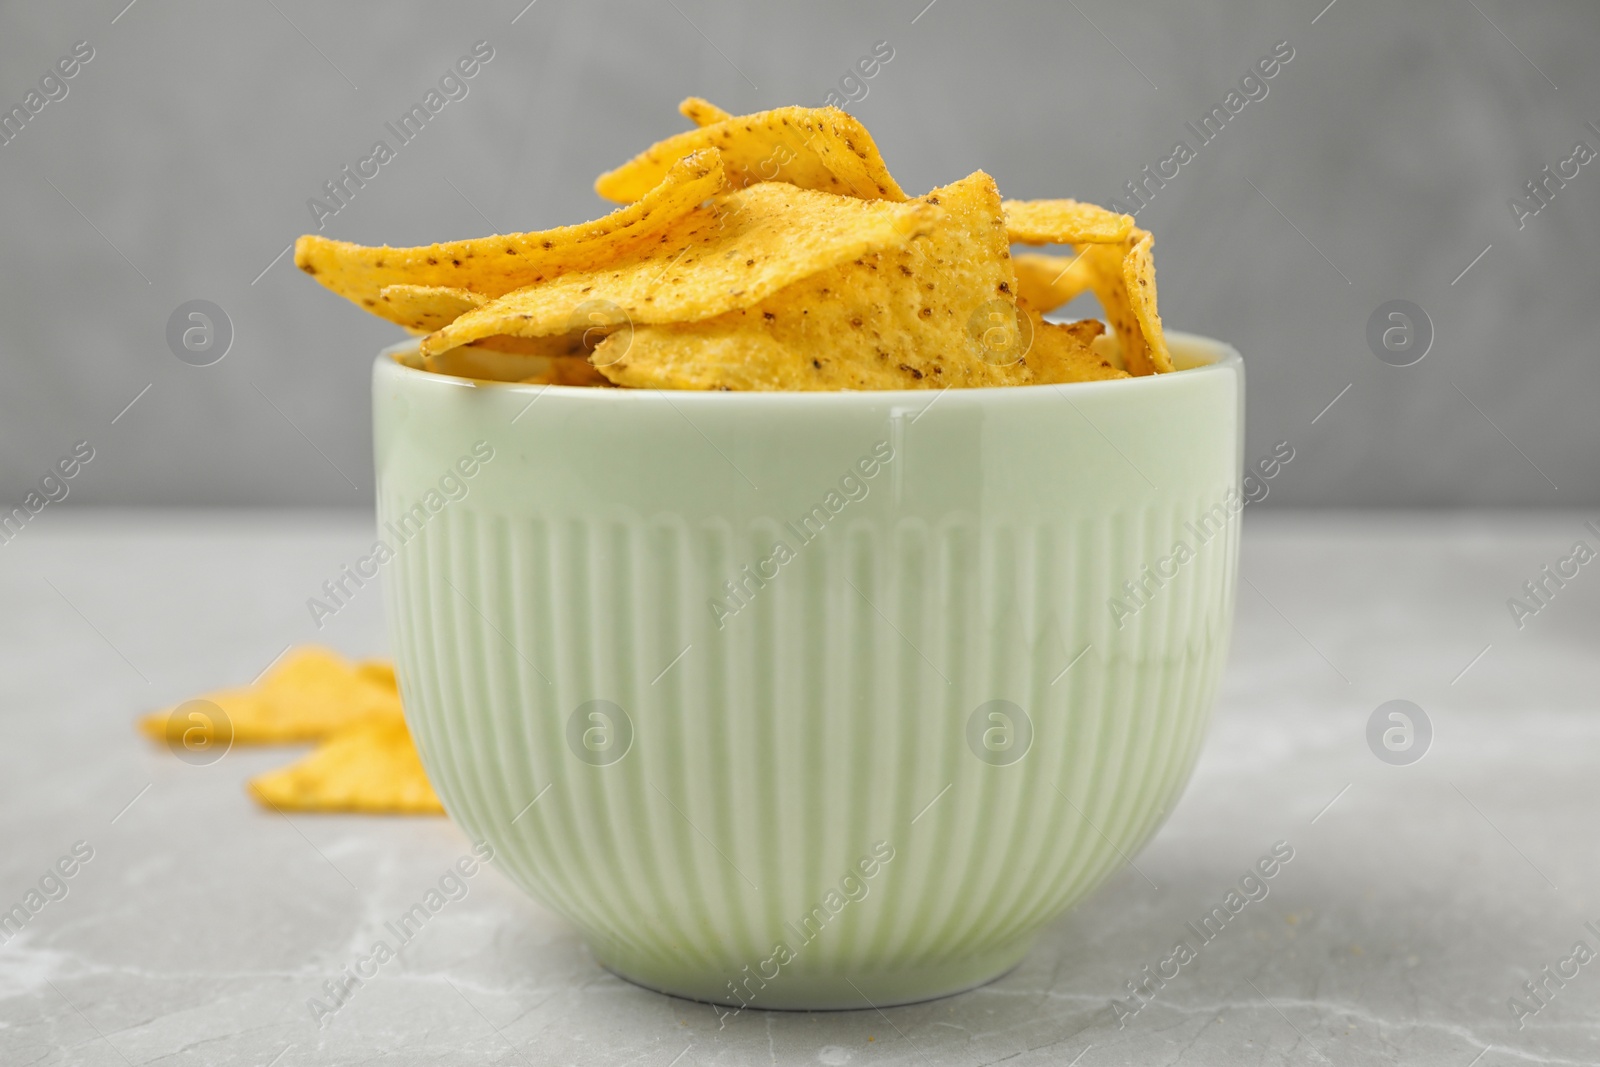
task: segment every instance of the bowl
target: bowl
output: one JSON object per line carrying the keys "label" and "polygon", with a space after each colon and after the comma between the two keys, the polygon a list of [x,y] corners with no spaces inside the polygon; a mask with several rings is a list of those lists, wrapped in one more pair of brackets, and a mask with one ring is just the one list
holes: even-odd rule
{"label": "bowl", "polygon": [[389,623],[406,714],[429,775],[449,814],[529,895],[574,923],[605,968],[652,989],[721,1005],[724,1020],[744,1008],[876,1008],[954,993],[994,979],[1020,962],[1040,930],[1127,862],[1169,813],[1195,763],[1226,654],[1236,577],[1244,367],[1236,351],[1216,341],[1174,333],[1175,374],[1104,382],[973,390],[809,393],[660,392],[490,383],[419,372],[396,360],[409,344],[380,353],[374,372],[377,501]]}

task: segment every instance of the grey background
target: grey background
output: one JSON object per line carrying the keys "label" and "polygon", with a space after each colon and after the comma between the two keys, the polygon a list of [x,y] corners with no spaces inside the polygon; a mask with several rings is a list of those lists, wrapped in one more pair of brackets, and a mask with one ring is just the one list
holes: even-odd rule
{"label": "grey background", "polygon": [[[290,0],[235,6],[159,0],[8,4],[0,15],[0,104],[8,110],[75,41],[89,40],[96,56],[0,155],[0,373],[0,504],[10,507],[80,438],[98,453],[71,485],[70,503],[364,505],[372,494],[367,383],[371,355],[398,332],[328,294],[275,256],[314,222],[305,204],[481,38],[496,50],[464,100],[452,103],[325,227],[331,237],[402,244],[564,224],[604,214],[592,177],[683,125],[673,106],[692,93],[739,111],[821,100],[878,39],[896,50],[853,112],[869,125],[902,185],[917,192],[984,167],[1011,196],[1110,200],[1283,39],[1296,57],[1139,215],[1155,233],[1167,324],[1224,338],[1245,352],[1250,378],[1249,457],[1290,441],[1297,459],[1273,484],[1269,505],[1578,506],[1600,502],[1600,386],[1593,250],[1600,235],[1600,163],[1590,165],[1519,233],[1506,201],[1581,138],[1600,148],[1586,121],[1600,122],[1600,6],[1578,0],[1462,0],[1281,2],[981,4],[968,0],[736,5],[696,1],[329,5]],[[1432,352],[1410,369],[1381,365],[1364,340],[1368,315],[1390,298],[1418,302],[1436,325]],[[166,348],[166,320],[179,303],[202,297],[225,308],[236,330],[231,353],[212,367],[185,366]]]}

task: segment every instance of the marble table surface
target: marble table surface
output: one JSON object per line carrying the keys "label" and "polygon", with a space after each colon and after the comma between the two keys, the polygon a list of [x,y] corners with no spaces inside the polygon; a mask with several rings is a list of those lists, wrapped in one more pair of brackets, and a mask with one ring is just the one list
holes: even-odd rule
{"label": "marble table surface", "polygon": [[[743,1013],[722,1029],[712,1008],[639,989],[599,970],[573,930],[489,869],[320,1030],[305,1002],[469,846],[447,820],[274,815],[255,807],[241,789],[248,776],[285,761],[283,750],[234,751],[212,766],[188,766],[132,733],[135,713],[259,672],[287,645],[319,637],[354,655],[384,653],[381,592],[365,592],[316,634],[304,600],[371,539],[370,522],[349,514],[72,511],[45,513],[0,550],[0,912],[21,901],[65,856],[73,877],[0,951],[0,1064],[116,1065],[707,1064],[1404,1064],[1461,1067],[1600,1062],[1600,949],[1600,809],[1600,563],[1583,567],[1518,627],[1506,602],[1585,539],[1591,514],[1247,514],[1234,645],[1207,746],[1187,792],[1157,838],[1077,909],[1054,924],[1019,968],[989,986],[949,999],[879,1012]],[[1122,1026],[1112,1005],[1278,841],[1295,854],[1251,905]],[[1380,759],[1366,739],[1370,716],[1392,699],[1414,701],[1432,726],[1426,757],[1404,766]]]}

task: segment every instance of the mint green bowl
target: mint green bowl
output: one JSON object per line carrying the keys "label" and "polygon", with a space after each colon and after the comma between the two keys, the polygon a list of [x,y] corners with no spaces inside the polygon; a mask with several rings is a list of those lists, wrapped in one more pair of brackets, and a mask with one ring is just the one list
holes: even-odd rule
{"label": "mint green bowl", "polygon": [[906,1003],[964,990],[1002,975],[1025,955],[1038,932],[1128,861],[1165,818],[1194,766],[1226,654],[1235,585],[1244,367],[1227,345],[1182,334],[1170,337],[1181,371],[1165,376],[1054,387],[855,393],[667,393],[485,383],[413,371],[385,350],[374,369],[378,516],[387,560],[388,616],[407,716],[430,777],[451,817],[530,895],[577,925],[604,967],[650,988],[730,1007],[823,1009]]}

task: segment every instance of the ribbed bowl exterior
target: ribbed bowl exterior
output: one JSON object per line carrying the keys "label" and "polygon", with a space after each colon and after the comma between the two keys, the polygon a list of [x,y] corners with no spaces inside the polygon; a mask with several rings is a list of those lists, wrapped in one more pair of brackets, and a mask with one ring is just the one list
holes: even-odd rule
{"label": "ribbed bowl exterior", "polygon": [[1037,932],[1137,852],[1169,811],[1194,765],[1225,656],[1235,577],[1242,372],[1237,356],[1212,343],[1179,338],[1199,367],[1160,379],[1009,390],[814,395],[657,394],[470,384],[408,370],[381,356],[375,372],[380,535],[393,552],[385,567],[388,611],[407,716],[431,778],[451,816],[530,894],[577,925],[605,966],[653,988],[731,1006],[829,1008],[902,1003],[971,987],[1015,965]]}

